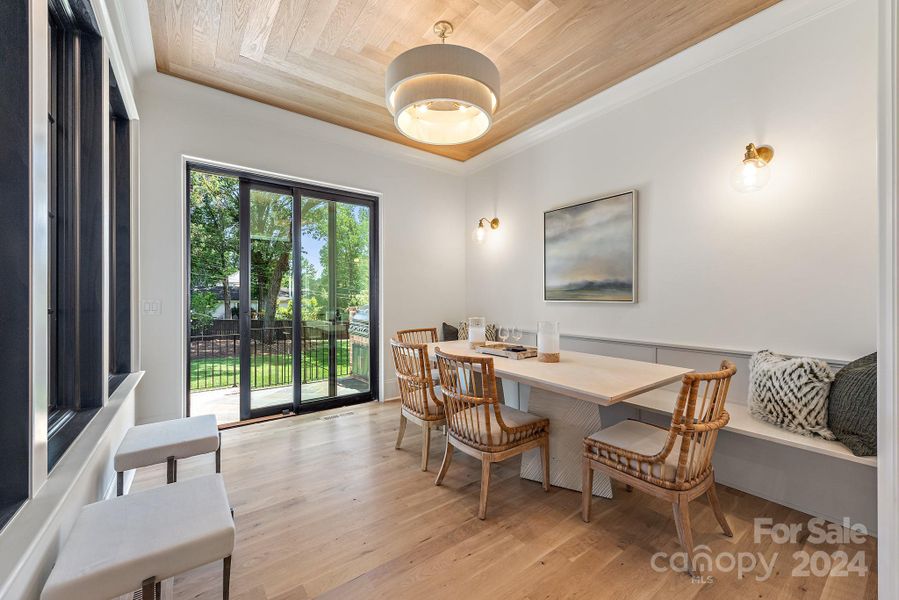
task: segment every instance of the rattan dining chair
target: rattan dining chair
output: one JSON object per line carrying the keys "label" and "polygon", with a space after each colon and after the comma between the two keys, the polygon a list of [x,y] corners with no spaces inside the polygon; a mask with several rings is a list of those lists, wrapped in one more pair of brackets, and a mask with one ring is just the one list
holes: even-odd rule
{"label": "rattan dining chair", "polygon": [[425,344],[439,341],[438,340],[437,328],[418,328],[416,329],[397,330],[396,337],[400,342],[412,344]]}
{"label": "rattan dining chair", "polygon": [[[397,331],[396,338],[403,343],[418,344],[423,344],[434,343],[438,341],[438,334],[436,328],[416,328]],[[439,380],[435,360],[432,356],[429,362],[431,375],[435,381]]]}
{"label": "rattan dining chair", "polygon": [[589,523],[592,495],[593,471],[597,470],[632,487],[671,502],[679,540],[689,559],[689,572],[694,575],[693,554],[694,550],[688,503],[704,493],[725,535],[732,536],[732,531],[722,510],[716,493],[712,457],[718,433],[729,421],[729,415],[724,407],[731,379],[736,372],[735,366],[725,359],[717,372],[688,374],[684,376],[670,425],[667,429],[636,421],[624,421],[588,436],[584,441],[582,509],[583,520]]}
{"label": "rattan dining chair", "polygon": [[540,447],[543,466],[543,489],[549,492],[549,420],[507,406],[499,402],[493,361],[492,357],[469,357],[444,353],[439,348],[435,349],[447,418],[447,439],[446,452],[435,485],[441,485],[452,460],[454,447],[482,461],[482,471],[478,517],[483,520],[486,514],[491,464],[522,453],[533,448]]}
{"label": "rattan dining chair", "polygon": [[431,429],[445,425],[444,405],[439,393],[436,389],[430,366],[430,360],[426,344],[405,343],[394,339],[391,342],[401,400],[400,424],[395,448],[400,449],[408,420],[422,427],[423,438],[421,464],[422,471],[427,471],[429,455]]}

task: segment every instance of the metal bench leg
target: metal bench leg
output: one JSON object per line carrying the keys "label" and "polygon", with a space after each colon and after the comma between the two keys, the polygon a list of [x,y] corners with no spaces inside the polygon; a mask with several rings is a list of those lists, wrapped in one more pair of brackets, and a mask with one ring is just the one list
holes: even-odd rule
{"label": "metal bench leg", "polygon": [[229,600],[230,589],[231,555],[223,559],[223,600]]}
{"label": "metal bench leg", "polygon": [[117,472],[117,496],[122,496],[124,492],[124,472]]}
{"label": "metal bench leg", "polygon": [[177,481],[177,461],[174,456],[167,457],[167,483],[169,484],[173,483]]}
{"label": "metal bench leg", "polygon": [[157,600],[161,597],[157,593],[159,590],[159,585],[156,581],[156,576],[145,579],[142,583],[141,591],[143,600]]}
{"label": "metal bench leg", "polygon": [[221,473],[221,433],[219,433],[219,445],[216,451],[215,455],[216,469],[216,473]]}

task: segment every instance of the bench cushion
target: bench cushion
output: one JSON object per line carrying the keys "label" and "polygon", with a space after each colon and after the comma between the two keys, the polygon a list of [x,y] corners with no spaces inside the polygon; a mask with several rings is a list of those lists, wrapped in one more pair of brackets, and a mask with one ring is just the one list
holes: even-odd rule
{"label": "bench cushion", "polygon": [[180,459],[217,451],[219,444],[219,439],[216,419],[214,415],[204,415],[136,426],[128,430],[115,455],[114,468],[118,472],[166,462],[167,458],[171,456]]}
{"label": "bench cushion", "polygon": [[111,598],[137,590],[145,579],[152,577],[163,580],[192,569],[231,556],[234,547],[235,529],[222,476],[217,474],[204,476],[88,505],[83,508],[65,542],[41,595],[42,600],[69,600],[73,598]]}

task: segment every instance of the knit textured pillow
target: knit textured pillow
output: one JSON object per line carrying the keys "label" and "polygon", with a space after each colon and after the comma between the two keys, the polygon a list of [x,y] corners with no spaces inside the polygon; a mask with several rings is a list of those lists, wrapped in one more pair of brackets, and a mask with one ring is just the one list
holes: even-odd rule
{"label": "knit textured pillow", "polygon": [[857,456],[874,456],[877,452],[877,354],[873,353],[850,363],[838,371],[831,387],[828,402],[828,425],[837,439],[845,445]]}
{"label": "knit textured pillow", "polygon": [[[496,341],[498,328],[495,324],[488,324],[485,328],[485,336],[487,341]],[[466,320],[459,323],[458,332],[458,340],[468,340],[468,324]]]}
{"label": "knit textured pillow", "polygon": [[827,362],[811,358],[786,356],[763,350],[752,356],[749,363],[749,412],[756,418],[773,424],[792,432],[808,436],[817,435],[825,439],[834,440],[834,434],[827,428],[828,406],[828,395],[834,375]]}

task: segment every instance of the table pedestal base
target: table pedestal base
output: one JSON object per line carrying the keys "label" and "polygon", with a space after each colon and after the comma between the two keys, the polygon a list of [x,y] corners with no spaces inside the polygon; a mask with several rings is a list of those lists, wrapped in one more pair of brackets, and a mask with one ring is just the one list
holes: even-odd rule
{"label": "table pedestal base", "polygon": [[[552,485],[582,492],[582,471],[583,439],[602,428],[599,407],[595,404],[509,381],[502,384],[506,403],[521,410],[550,419],[550,476]],[[523,453],[520,476],[526,479],[543,483],[542,466],[539,448]],[[610,479],[601,473],[594,472],[593,495],[612,499],[612,489]]]}

